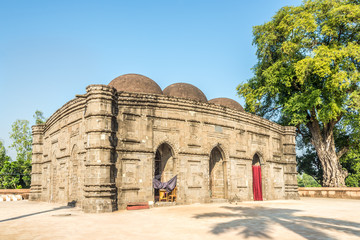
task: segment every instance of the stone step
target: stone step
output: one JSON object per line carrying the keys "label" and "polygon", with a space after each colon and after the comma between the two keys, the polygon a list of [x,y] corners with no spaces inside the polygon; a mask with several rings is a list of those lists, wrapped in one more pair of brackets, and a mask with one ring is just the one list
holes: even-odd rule
{"label": "stone step", "polygon": [[154,205],[154,207],[160,207],[175,206],[176,204],[176,202],[155,202]]}
{"label": "stone step", "polygon": [[212,203],[227,203],[228,201],[228,199],[218,198],[213,198],[209,201]]}
{"label": "stone step", "polygon": [[149,205],[148,202],[134,202],[132,203],[128,203],[126,209],[129,210],[136,210],[145,209],[149,209]]}

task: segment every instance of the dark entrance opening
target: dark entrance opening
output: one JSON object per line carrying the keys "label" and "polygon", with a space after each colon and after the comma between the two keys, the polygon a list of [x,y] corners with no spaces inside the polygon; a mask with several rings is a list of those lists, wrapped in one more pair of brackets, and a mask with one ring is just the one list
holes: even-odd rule
{"label": "dark entrance opening", "polygon": [[223,157],[218,147],[215,147],[211,152],[210,156],[209,167],[209,177],[210,193],[210,197],[212,198],[216,198],[221,199],[225,198],[225,177],[224,179],[225,172],[225,168],[224,164]]}
{"label": "dark entrance opening", "polygon": [[[175,163],[172,149],[168,144],[164,143],[165,144],[160,145],[157,150],[155,155],[154,164],[154,177],[162,182],[166,182],[168,181],[176,175],[175,172]],[[154,200],[158,202],[160,194],[159,189],[154,189]]]}

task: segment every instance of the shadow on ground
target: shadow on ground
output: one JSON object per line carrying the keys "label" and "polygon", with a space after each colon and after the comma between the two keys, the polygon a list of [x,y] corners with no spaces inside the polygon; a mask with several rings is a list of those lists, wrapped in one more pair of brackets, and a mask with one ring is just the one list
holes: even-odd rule
{"label": "shadow on ground", "polygon": [[[47,210],[31,213],[18,216],[10,218],[4,219],[0,219],[0,223],[19,219],[36,215],[46,213],[60,210],[65,209],[74,208],[75,206],[68,203],[68,205],[67,206],[63,206]],[[71,201],[70,203],[72,203]]]}
{"label": "shadow on ground", "polygon": [[270,225],[278,224],[299,235],[307,239],[327,239],[331,240],[337,238],[322,231],[323,229],[339,231],[347,234],[356,236],[360,238],[360,224],[355,222],[339,220],[328,218],[305,216],[296,216],[296,213],[302,211],[291,209],[280,209],[261,207],[233,207],[226,206],[221,207],[230,211],[227,213],[208,213],[196,215],[193,217],[197,219],[214,218],[231,218],[230,220],[215,224],[211,231],[214,235],[219,235],[228,231],[239,230],[238,234],[243,236],[244,238],[255,237],[269,239],[273,238],[268,234],[271,230]]}

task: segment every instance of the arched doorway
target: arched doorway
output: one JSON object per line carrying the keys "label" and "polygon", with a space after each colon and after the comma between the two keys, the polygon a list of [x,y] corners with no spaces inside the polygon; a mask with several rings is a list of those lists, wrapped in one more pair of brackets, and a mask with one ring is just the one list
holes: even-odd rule
{"label": "arched doorway", "polygon": [[[168,181],[176,175],[176,168],[174,156],[172,148],[166,143],[164,143],[160,145],[156,151],[155,157],[154,170],[154,178],[162,182],[166,182]],[[159,198],[159,191],[158,189],[154,189],[154,197],[156,202]]]}
{"label": "arched doorway", "polygon": [[261,169],[261,165],[260,158],[258,154],[253,155],[252,166],[253,186],[253,189],[254,201],[261,201],[263,200],[262,195],[262,184]]}
{"label": "arched doorway", "polygon": [[211,152],[210,156],[209,167],[209,175],[210,197],[212,198],[216,198],[220,199],[225,198],[225,187],[226,189],[225,180],[225,172],[226,170],[224,161],[223,156],[219,148],[215,147]]}

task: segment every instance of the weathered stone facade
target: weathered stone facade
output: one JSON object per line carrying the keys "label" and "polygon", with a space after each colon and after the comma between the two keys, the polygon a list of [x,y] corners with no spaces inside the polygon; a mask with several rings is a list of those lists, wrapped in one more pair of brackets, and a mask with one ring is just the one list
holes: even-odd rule
{"label": "weathered stone facade", "polygon": [[225,106],[227,101],[207,101],[205,96],[187,97],[185,93],[199,90],[191,85],[177,87],[186,92],[177,96],[163,93],[155,87],[153,92],[146,82],[141,90],[141,81],[136,83],[137,89],[122,90],[121,76],[117,86],[91,85],[86,88],[87,94],[78,95],[54,113],[45,124],[33,126],[33,165],[30,199],[35,200],[65,203],[75,201],[85,212],[108,212],[124,208],[130,202],[154,201],[154,190],[152,186],[152,180],[156,171],[162,175],[162,182],[178,175],[177,192],[177,204],[209,203],[213,199],[231,199],[248,200],[253,199],[252,182],[252,166],[254,157],[260,159],[262,175],[262,191],[264,200],[277,199],[298,199],[296,172],[295,147],[295,127],[284,127],[244,111],[231,105]]}

